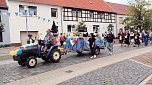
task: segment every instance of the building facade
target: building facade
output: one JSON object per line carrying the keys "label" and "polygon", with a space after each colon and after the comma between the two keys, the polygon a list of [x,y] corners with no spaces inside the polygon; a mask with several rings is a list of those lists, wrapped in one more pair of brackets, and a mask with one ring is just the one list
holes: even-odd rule
{"label": "building facade", "polygon": [[8,16],[3,14],[3,13],[7,13],[8,12],[8,8],[5,0],[2,0],[2,2],[0,2],[0,23],[4,26],[4,30],[2,31],[0,31],[0,45],[3,45],[10,44],[10,36],[9,23],[9,17]]}
{"label": "building facade", "polygon": [[53,22],[53,20],[58,28],[58,32],[61,33],[71,33],[76,31],[77,27],[77,26],[81,21],[85,22],[87,29],[88,32],[91,33],[96,32],[96,31],[101,34],[107,31],[107,27],[111,24],[113,25],[113,32],[116,36],[118,29],[116,28],[119,28],[117,24],[118,22],[118,17],[117,13],[108,3],[103,1],[104,0],[80,0],[82,1],[74,0],[45,0],[47,1],[39,0],[8,0],[7,4],[8,4],[10,16],[9,17],[9,27],[10,41],[12,45],[19,45],[24,44],[26,43],[27,31],[28,29],[28,33],[33,35],[33,38],[38,38],[37,34],[38,35],[42,33],[42,35],[38,37],[44,38],[43,37],[45,36],[45,32],[47,29],[51,29]]}
{"label": "building facade", "polygon": [[[47,29],[51,29],[53,22],[54,20],[55,22],[58,27],[58,28],[61,28],[61,11],[61,7],[57,6],[55,6],[39,4],[29,3],[21,2],[11,1],[13,0],[9,1],[8,0],[9,11],[11,14],[9,18],[10,34],[14,36],[10,36],[11,43],[14,44],[18,45],[22,44],[26,44],[27,32],[26,32],[28,28],[28,33],[33,35],[33,39],[38,38],[37,34],[42,33],[42,36],[40,37],[44,37]],[[24,6],[28,6],[27,12],[27,18],[26,16],[25,14],[21,13],[16,15],[15,13],[26,11],[24,10]],[[57,10],[56,15],[51,15],[51,9],[55,9]],[[31,10],[33,11],[33,15],[31,16],[29,15],[29,11]],[[47,20],[42,20],[44,19],[50,19],[49,23]],[[38,20],[38,16],[41,16],[40,20],[39,18]],[[61,32],[61,29],[58,30],[60,31],[58,32]],[[27,19],[27,21],[26,21],[26,17]],[[26,25],[26,22],[28,23]]]}
{"label": "building facade", "polygon": [[116,34],[118,34],[120,29],[124,29],[125,27],[124,23],[123,25],[123,20],[128,17],[130,16],[127,16],[128,8],[130,6],[126,5],[114,3],[108,2],[106,3],[110,6],[111,6],[112,9],[115,10],[116,14],[117,12],[116,19],[116,27],[117,31],[116,29]]}

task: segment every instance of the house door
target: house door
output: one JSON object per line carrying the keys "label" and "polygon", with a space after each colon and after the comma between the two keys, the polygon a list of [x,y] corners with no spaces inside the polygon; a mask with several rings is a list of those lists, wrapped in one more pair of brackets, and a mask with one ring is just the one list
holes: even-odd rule
{"label": "house door", "polygon": [[100,32],[99,25],[93,25],[93,32]]}

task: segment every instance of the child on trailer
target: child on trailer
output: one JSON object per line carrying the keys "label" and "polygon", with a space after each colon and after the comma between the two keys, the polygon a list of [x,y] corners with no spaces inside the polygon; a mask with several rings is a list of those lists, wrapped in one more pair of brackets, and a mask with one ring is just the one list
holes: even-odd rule
{"label": "child on trailer", "polygon": [[60,43],[60,39],[57,34],[56,36],[55,34],[54,38],[54,42],[53,40],[54,44],[54,45],[58,45],[59,47]]}

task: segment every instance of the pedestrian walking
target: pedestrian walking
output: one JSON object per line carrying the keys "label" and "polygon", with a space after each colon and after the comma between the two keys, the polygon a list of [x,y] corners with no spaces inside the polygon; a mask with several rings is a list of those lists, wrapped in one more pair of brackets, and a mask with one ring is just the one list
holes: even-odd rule
{"label": "pedestrian walking", "polygon": [[150,44],[152,44],[152,33],[150,36]]}
{"label": "pedestrian walking", "polygon": [[93,33],[90,34],[89,42],[90,44],[89,43],[90,47],[91,53],[92,56],[89,58],[93,59],[91,58],[96,58],[95,49],[95,37]]}
{"label": "pedestrian walking", "polygon": [[149,36],[148,32],[145,32],[144,37],[144,45],[147,46],[148,44]]}
{"label": "pedestrian walking", "polygon": [[130,42],[130,35],[128,31],[126,31],[125,34],[125,44],[128,45],[129,48]]}
{"label": "pedestrian walking", "polygon": [[111,31],[109,31],[106,37],[107,43],[107,49],[109,50],[109,54],[112,55],[113,53],[113,43],[115,38]]}
{"label": "pedestrian walking", "polygon": [[135,45],[138,45],[139,48],[140,42],[140,37],[139,39],[140,35],[138,32],[139,31],[136,31],[135,36]]}
{"label": "pedestrian walking", "polygon": [[121,46],[123,46],[124,36],[124,35],[123,31],[119,30],[121,31],[118,33],[119,44],[120,42]]}
{"label": "pedestrian walking", "polygon": [[135,36],[134,32],[131,32],[130,35],[130,42],[132,46],[133,44],[133,48],[135,46],[135,42],[134,38],[135,40]]}
{"label": "pedestrian walking", "polygon": [[60,33],[60,43],[62,48],[63,46],[63,44],[65,40],[63,35],[64,34]]}
{"label": "pedestrian walking", "polygon": [[142,43],[144,43],[144,36],[145,32],[144,30],[141,34],[142,39]]}

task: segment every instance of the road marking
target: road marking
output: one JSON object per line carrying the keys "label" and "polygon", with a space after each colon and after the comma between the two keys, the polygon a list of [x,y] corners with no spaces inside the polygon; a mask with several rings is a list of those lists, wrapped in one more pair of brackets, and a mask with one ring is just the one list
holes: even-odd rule
{"label": "road marking", "polygon": [[128,60],[130,60],[137,63],[141,64],[148,67],[152,68],[152,66],[145,64],[135,60],[131,59]]}
{"label": "road marking", "polygon": [[[152,74],[150,75],[146,78],[146,79],[142,81],[139,85],[146,85],[147,82],[152,78]],[[152,68],[152,66],[145,64],[135,60],[131,59],[128,59],[134,62],[138,63],[147,67],[148,67]]]}
{"label": "road marking", "polygon": [[149,76],[138,85],[146,85],[147,82],[152,78],[152,74]]}

